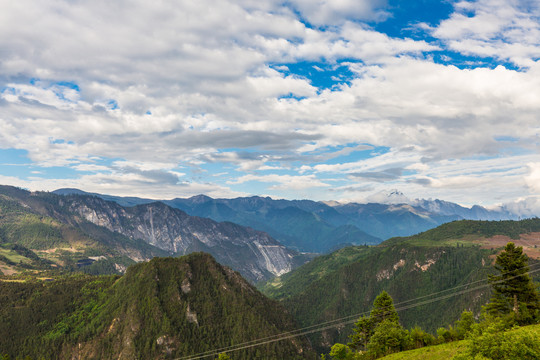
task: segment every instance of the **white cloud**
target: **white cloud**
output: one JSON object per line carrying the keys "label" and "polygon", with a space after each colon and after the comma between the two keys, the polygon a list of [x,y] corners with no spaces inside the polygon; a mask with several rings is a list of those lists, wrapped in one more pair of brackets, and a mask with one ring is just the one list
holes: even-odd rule
{"label": "white cloud", "polygon": [[528,168],[529,168],[529,172],[525,177],[525,181],[528,187],[530,192],[534,194],[540,194],[540,162],[532,162],[527,164]]}
{"label": "white cloud", "polygon": [[49,179],[41,177],[33,177],[29,179],[23,180],[16,177],[0,175],[0,184],[9,185],[20,187],[33,191],[52,191],[61,188],[78,188],[90,192],[123,196],[136,196],[153,199],[171,199],[177,197],[188,197],[200,194],[204,194],[216,198],[230,198],[253,195],[249,193],[238,191],[233,191],[228,188],[215,183],[207,183],[189,182],[178,185],[149,182],[143,177],[132,174],[105,174],[102,173],[93,175],[84,175],[76,179]]}
{"label": "white cloud", "polygon": [[276,183],[269,188],[275,190],[299,190],[317,187],[329,187],[330,185],[319,180],[313,175],[281,175],[275,174],[263,175],[247,174],[233,181],[229,181],[228,184],[243,184],[247,182],[254,181],[269,183]]}
{"label": "white cloud", "polygon": [[386,4],[386,0],[290,0],[290,3],[310,22],[316,25],[338,24],[346,19],[360,20],[375,19],[381,20],[389,15],[381,8]]}
{"label": "white cloud", "polygon": [[534,59],[540,57],[540,7],[534,1],[524,0],[479,0],[475,1],[462,1],[455,4],[456,11],[450,18],[442,22],[432,33],[436,37],[445,40],[453,50],[469,55],[479,55],[483,57],[493,57],[514,62],[518,66],[528,67],[534,65]]}
{"label": "white cloud", "polygon": [[[410,197],[419,197],[427,189],[455,201],[495,203],[540,191],[535,184],[535,160],[526,154],[537,153],[540,122],[539,8],[521,1],[463,1],[455,4],[456,12],[430,31],[440,42],[393,38],[361,23],[365,19],[379,19],[386,15],[383,1],[292,1],[284,4],[271,1],[180,1],[176,2],[114,1],[75,2],[71,1],[0,0],[0,147],[25,149],[36,166],[67,166],[79,172],[93,172],[75,180],[58,180],[55,184],[93,191],[141,194],[141,186],[149,186],[148,194],[171,194],[178,191],[236,194],[239,185],[260,182],[272,190],[317,188],[323,198],[341,192],[365,197],[366,193],[396,186]],[[287,75],[298,61],[324,62],[328,67],[347,66],[354,76],[323,91],[304,75]],[[468,55],[490,56],[522,66],[519,72],[503,67],[466,69],[435,63],[430,56],[449,49]],[[187,184],[182,166],[195,168],[207,164],[228,164],[241,176],[225,185],[197,180]],[[388,148],[389,153],[362,160],[346,157],[355,151],[377,146]],[[28,183],[33,187],[40,182],[49,188],[56,182],[37,178]],[[291,7],[317,27],[310,28],[303,24]],[[285,170],[289,175],[261,175],[257,172]],[[123,159],[105,166],[95,159]],[[512,142],[499,140],[507,136]]]}

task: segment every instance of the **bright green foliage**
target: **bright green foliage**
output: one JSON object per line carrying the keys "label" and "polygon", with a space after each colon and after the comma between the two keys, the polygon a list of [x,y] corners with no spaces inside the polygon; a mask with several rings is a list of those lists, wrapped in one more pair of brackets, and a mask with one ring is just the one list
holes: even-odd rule
{"label": "bright green foliage", "polygon": [[332,346],[329,356],[330,355],[333,360],[350,360],[361,359],[360,354],[354,351],[348,346],[343,344],[337,343]]}
{"label": "bright green foliage", "polygon": [[220,353],[217,359],[218,360],[231,360],[229,356],[228,355],[224,353]]}
{"label": "bright green foliage", "polygon": [[392,324],[399,325],[399,317],[393,304],[393,300],[387,292],[383,290],[376,298],[374,301],[372,310],[369,317],[362,317],[355,323],[355,327],[353,329],[353,334],[349,336],[351,340],[350,346],[355,349],[361,349],[365,350],[378,325],[385,321],[386,321]]}
{"label": "bright green foliage", "polygon": [[459,320],[456,323],[455,330],[457,334],[457,339],[461,340],[465,339],[466,335],[471,332],[473,324],[475,323],[473,313],[469,311],[464,311],[461,316]]}
{"label": "bright green foliage", "polygon": [[378,324],[367,346],[368,354],[376,358],[388,354],[405,350],[408,346],[409,339],[407,330],[403,329],[400,324],[389,319],[387,319]]}
{"label": "bright green foliage", "polygon": [[386,320],[390,321],[392,323],[399,323],[399,317],[395,309],[392,298],[387,292],[383,290],[377,297],[374,301],[373,308],[370,313],[370,317],[373,319],[375,326],[382,322]]}
{"label": "bright green foliage", "polygon": [[475,323],[474,317],[472,312],[468,311],[464,311],[461,315],[460,319],[455,322],[455,326],[450,325],[446,327],[442,327],[437,330],[437,342],[440,343],[452,342],[453,341],[462,340],[466,338],[468,334],[472,332],[474,327],[478,328]]}
{"label": "bright green foliage", "polygon": [[493,321],[487,326],[480,335],[472,337],[466,351],[461,354],[454,357],[454,360],[478,359],[507,360],[533,360],[540,359],[540,335],[537,329],[528,327],[510,331],[505,331],[505,324],[501,321]]}
{"label": "bright green foliage", "polygon": [[353,329],[354,333],[350,336],[351,342],[348,347],[338,343],[334,346],[341,345],[334,350],[339,350],[340,357],[333,356],[337,359],[347,359],[352,358],[348,353],[355,354],[349,349],[365,350],[363,357],[376,358],[392,352],[401,351],[408,347],[410,342],[408,331],[403,329],[399,322],[399,317],[393,304],[393,299],[386,291],[382,291],[375,300],[369,317],[361,317],[356,323]]}
{"label": "bright green foliage", "polygon": [[348,345],[354,349],[364,350],[367,349],[367,345],[373,333],[375,327],[373,321],[370,317],[363,316],[359,318],[355,325],[353,329],[353,334],[349,335],[351,341]]}
{"label": "bright green foliage", "polygon": [[519,324],[526,324],[533,323],[540,318],[540,297],[534,284],[528,274],[529,268],[527,255],[523,253],[522,247],[516,247],[513,242],[509,242],[501,253],[497,257],[495,267],[501,274],[489,277],[493,290],[493,294],[490,302],[486,308],[489,313],[493,315],[503,315],[514,313],[516,320]]}
{"label": "bright green foliage", "polygon": [[455,341],[458,339],[457,336],[457,332],[455,331],[451,325],[450,324],[447,328],[443,327],[437,329],[437,339],[438,343],[442,343]]}
{"label": "bright green foliage", "polygon": [[409,333],[410,341],[410,346],[414,348],[419,348],[436,344],[436,338],[431,334],[426,332],[416,325]]}

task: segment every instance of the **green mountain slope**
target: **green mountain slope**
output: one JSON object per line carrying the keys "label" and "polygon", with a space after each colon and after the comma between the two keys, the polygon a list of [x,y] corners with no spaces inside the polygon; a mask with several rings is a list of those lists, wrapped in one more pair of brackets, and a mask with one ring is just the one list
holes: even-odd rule
{"label": "green mountain slope", "polygon": [[[489,298],[489,287],[472,290],[475,286],[460,286],[480,280],[476,285],[482,285],[488,274],[493,272],[492,262],[494,254],[511,239],[519,245],[523,244],[530,257],[534,260],[536,252],[540,246],[539,219],[521,221],[495,222],[461,221],[445,224],[438,228],[411,237],[390,239],[375,247],[354,247],[342,249],[334,253],[317,258],[290,273],[269,282],[261,288],[266,294],[282,301],[285,306],[296,318],[301,326],[307,326],[368,311],[375,297],[383,290],[389,292],[399,308],[400,303],[406,308],[412,298],[427,301],[425,305],[400,311],[400,317],[404,325],[410,328],[416,325],[433,332],[439,327],[454,322],[465,308],[478,313],[481,307]],[[350,326],[323,332],[314,336],[313,340],[320,350],[338,341],[346,342]],[[452,297],[432,302],[437,296],[425,297],[430,294],[448,295],[459,290],[465,292]],[[455,287],[453,292],[444,292]]]}
{"label": "green mountain slope", "polygon": [[73,215],[54,201],[57,196],[44,193],[37,195],[12,187],[0,186],[0,273],[6,275],[16,274],[28,270],[44,270],[63,269],[68,271],[83,270],[92,273],[104,273],[119,272],[132,263],[156,256],[163,256],[167,253],[140,240],[132,239],[83,220],[73,221]]}
{"label": "green mountain slope", "polygon": [[[7,186],[0,186],[0,243],[14,243],[31,250],[41,258],[52,261],[56,266],[70,271],[80,269],[93,274],[124,271],[127,265],[157,256],[179,256],[198,251],[204,251],[213,255],[220,262],[238,271],[250,281],[257,282],[287,272],[308,260],[312,257],[287,248],[265,233],[228,222],[219,223],[212,220],[189,215],[182,211],[168,206],[161,202],[146,203],[130,207],[123,207],[116,203],[92,196],[82,195],[60,195],[44,192],[31,192]],[[22,271],[21,266],[15,266],[12,261],[4,262],[0,259],[0,273],[7,274]]]}
{"label": "green mountain slope", "polygon": [[[466,220],[456,221],[444,224],[436,228],[408,237],[399,237],[387,240],[384,245],[406,243],[421,246],[436,246],[461,244],[465,246],[475,244],[495,244],[493,236],[501,236],[513,241],[520,240],[523,234],[540,233],[540,219],[536,218],[531,218],[518,221],[507,220],[503,221],[478,221]],[[523,245],[530,248],[530,244],[523,243]]]}
{"label": "green mountain slope", "polygon": [[[132,266],[122,278],[81,276],[59,279],[49,282],[0,282],[0,352],[15,356],[30,356],[34,358],[57,359],[83,358],[88,359],[152,359],[175,358],[246,342],[293,330],[295,325],[279,303],[266,298],[235,272],[218,264],[209,254],[195,253],[179,258],[159,258]],[[298,338],[230,353],[233,359],[315,359],[315,355],[306,341]]]}

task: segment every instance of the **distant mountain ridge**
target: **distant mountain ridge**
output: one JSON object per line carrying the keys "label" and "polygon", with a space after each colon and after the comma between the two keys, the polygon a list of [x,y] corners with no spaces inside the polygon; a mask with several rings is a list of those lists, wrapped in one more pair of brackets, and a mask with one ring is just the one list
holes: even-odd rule
{"label": "distant mountain ridge", "polygon": [[230,266],[240,272],[250,280],[257,281],[282,274],[291,271],[297,261],[298,254],[290,250],[275,240],[266,233],[248,228],[230,222],[217,222],[211,219],[188,215],[183,211],[160,202],[156,202],[138,205],[131,207],[124,207],[114,202],[104,200],[98,197],[77,195],[65,197],[65,202],[71,212],[76,213],[87,220],[93,223],[135,239],[140,239],[156,247],[175,255],[182,255],[197,251],[204,251],[213,255],[220,263]]}
{"label": "distant mountain ridge", "polygon": [[[287,200],[256,196],[231,199],[215,199],[204,195],[160,201],[170,206],[180,209],[191,215],[210,218],[216,221],[228,221],[269,233],[273,237],[286,246],[302,252],[324,253],[348,245],[379,244],[382,240],[397,236],[408,236],[425,231],[450,221],[466,219],[471,220],[515,220],[519,217],[504,209],[498,210],[490,210],[476,205],[469,209],[457,204],[441,200],[418,200],[407,203],[400,203],[405,197],[401,193],[394,191],[384,199],[388,203],[352,203],[342,204],[334,202],[319,202],[308,200]],[[107,200],[114,201],[124,206],[131,206],[148,203],[148,199],[91,194]],[[60,194],[80,193],[80,190],[68,189],[59,189],[54,192]]]}
{"label": "distant mountain ridge", "polygon": [[[104,262],[111,261],[107,266],[123,269],[134,262],[148,260],[156,256],[177,256],[199,251],[210,253],[221,263],[238,271],[249,280],[255,282],[288,272],[310,258],[287,248],[266,233],[229,222],[217,222],[213,220],[189,215],[183,211],[160,202],[146,202],[133,206],[124,206],[94,195],[86,195],[82,192],[70,190],[71,195],[58,195],[53,193],[39,192],[34,193],[8,186],[0,186],[0,249],[5,242],[25,246],[29,252],[38,251],[40,257],[51,260],[58,266],[64,266],[67,260],[77,262],[73,267],[96,263],[102,267]],[[10,247],[0,251],[0,256],[6,257],[5,262],[0,257],[0,271],[7,273],[14,272],[14,264],[22,258]],[[123,256],[130,259],[119,263],[117,259]]]}

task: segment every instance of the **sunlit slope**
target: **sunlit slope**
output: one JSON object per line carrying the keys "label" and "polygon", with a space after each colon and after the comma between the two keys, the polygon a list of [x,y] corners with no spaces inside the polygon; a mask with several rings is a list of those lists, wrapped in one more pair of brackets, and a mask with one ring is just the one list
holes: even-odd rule
{"label": "sunlit slope", "polygon": [[[393,238],[375,247],[358,247],[346,248],[328,255],[320,257],[288,274],[267,283],[263,288],[266,294],[281,300],[303,327],[368,311],[375,297],[383,290],[388,291],[397,304],[404,304],[399,316],[406,327],[418,325],[429,331],[435,331],[438,327],[453,323],[466,308],[477,313],[490,297],[490,289],[486,282],[488,274],[492,273],[494,256],[509,240],[525,246],[526,250],[532,257],[531,264],[536,263],[533,256],[540,245],[539,229],[540,219],[492,222],[482,221],[456,221],[411,237]],[[347,327],[341,330],[330,330],[313,338],[315,343],[325,345],[338,341],[346,342],[349,331]],[[421,306],[410,306],[421,302],[427,302]]]}

